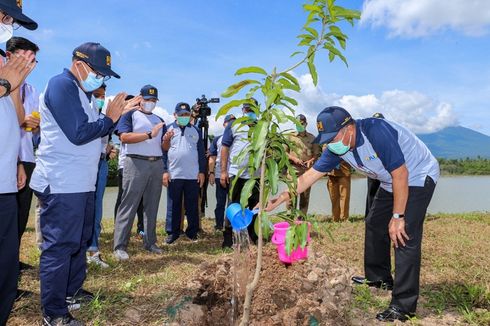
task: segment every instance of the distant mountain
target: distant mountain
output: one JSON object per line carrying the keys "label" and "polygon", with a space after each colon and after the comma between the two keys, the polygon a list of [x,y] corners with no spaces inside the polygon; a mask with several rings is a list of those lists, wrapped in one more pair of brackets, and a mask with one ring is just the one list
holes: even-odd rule
{"label": "distant mountain", "polygon": [[448,158],[453,159],[470,157],[468,158],[475,158],[479,156],[485,158],[490,158],[490,136],[488,136],[468,128],[459,126],[455,127],[448,127],[437,132],[429,134],[419,134],[418,136],[429,148],[435,157],[440,158]]}

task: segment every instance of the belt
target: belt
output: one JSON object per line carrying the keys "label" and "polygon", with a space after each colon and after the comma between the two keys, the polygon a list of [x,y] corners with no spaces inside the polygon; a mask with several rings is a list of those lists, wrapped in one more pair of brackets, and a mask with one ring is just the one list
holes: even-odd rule
{"label": "belt", "polygon": [[145,160],[150,161],[155,161],[160,160],[164,157],[160,156],[146,156],[134,154],[127,154],[126,156],[137,159]]}

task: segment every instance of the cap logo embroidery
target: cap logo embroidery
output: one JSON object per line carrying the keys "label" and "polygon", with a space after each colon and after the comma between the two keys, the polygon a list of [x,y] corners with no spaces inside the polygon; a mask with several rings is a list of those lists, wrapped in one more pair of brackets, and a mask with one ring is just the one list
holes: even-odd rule
{"label": "cap logo embroidery", "polygon": [[21,9],[22,9],[23,5],[23,0],[17,0],[16,2],[18,7]]}
{"label": "cap logo embroidery", "polygon": [[111,56],[106,56],[106,65],[109,66],[111,65]]}
{"label": "cap logo embroidery", "polygon": [[317,121],[317,127],[318,131],[322,131],[320,132],[324,131],[324,129],[322,121]]}
{"label": "cap logo embroidery", "polygon": [[83,59],[87,59],[88,57],[87,55],[78,51],[76,51],[75,54],[76,56]]}
{"label": "cap logo embroidery", "polygon": [[154,95],[155,93],[155,89],[149,89],[149,93],[150,95]]}
{"label": "cap logo embroidery", "polygon": [[345,125],[349,120],[350,122],[351,117],[346,117],[342,123],[341,122],[341,126]]}

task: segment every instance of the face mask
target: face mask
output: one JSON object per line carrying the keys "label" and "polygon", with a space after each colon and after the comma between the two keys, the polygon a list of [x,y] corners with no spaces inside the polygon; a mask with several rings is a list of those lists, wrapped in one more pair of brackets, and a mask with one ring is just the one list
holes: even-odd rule
{"label": "face mask", "polygon": [[257,119],[257,115],[253,112],[248,112],[244,114],[246,115],[245,116],[254,121],[258,120]]}
{"label": "face mask", "polygon": [[[95,73],[91,72],[89,72],[87,77],[86,79],[81,81],[81,85],[83,89],[87,92],[91,92],[101,87],[103,83],[103,78],[98,79]],[[76,66],[77,71],[79,75],[80,80],[81,76],[78,69],[78,66]],[[87,71],[85,67],[83,68]]]}
{"label": "face mask", "polygon": [[344,134],[340,140],[334,143],[331,143],[327,145],[328,150],[335,154],[340,156],[345,154],[349,151],[350,147],[351,139],[352,135],[350,135],[349,140],[349,144],[344,146],[343,141],[342,141],[345,135],[346,131],[345,130]]}
{"label": "face mask", "polygon": [[143,102],[143,109],[147,112],[152,112],[156,106],[156,103],[154,102]]}
{"label": "face mask", "polygon": [[189,124],[190,120],[190,116],[178,116],[177,119],[177,124],[182,127],[187,126]]}
{"label": "face mask", "polygon": [[103,106],[104,108],[105,100],[103,99],[96,98],[95,101],[96,105],[99,110],[102,110]]}
{"label": "face mask", "polygon": [[302,133],[303,132],[306,130],[305,126],[301,125],[296,125],[296,129],[298,133]]}
{"label": "face mask", "polygon": [[3,43],[9,40],[13,35],[13,26],[11,25],[0,24],[0,43]]}

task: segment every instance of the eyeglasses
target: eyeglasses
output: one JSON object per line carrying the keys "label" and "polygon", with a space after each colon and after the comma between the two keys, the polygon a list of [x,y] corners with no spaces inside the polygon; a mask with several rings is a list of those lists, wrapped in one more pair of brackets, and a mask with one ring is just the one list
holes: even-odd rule
{"label": "eyeglasses", "polygon": [[92,71],[96,74],[96,78],[99,79],[103,79],[104,82],[106,82],[111,79],[111,76],[105,76],[102,74],[96,71],[91,65],[84,61],[82,61],[86,64],[87,64]]}
{"label": "eyeglasses", "polygon": [[2,23],[5,25],[12,25],[13,29],[16,30],[20,28],[20,24],[17,23],[14,18],[2,11],[0,11],[3,15],[4,15],[2,19]]}

